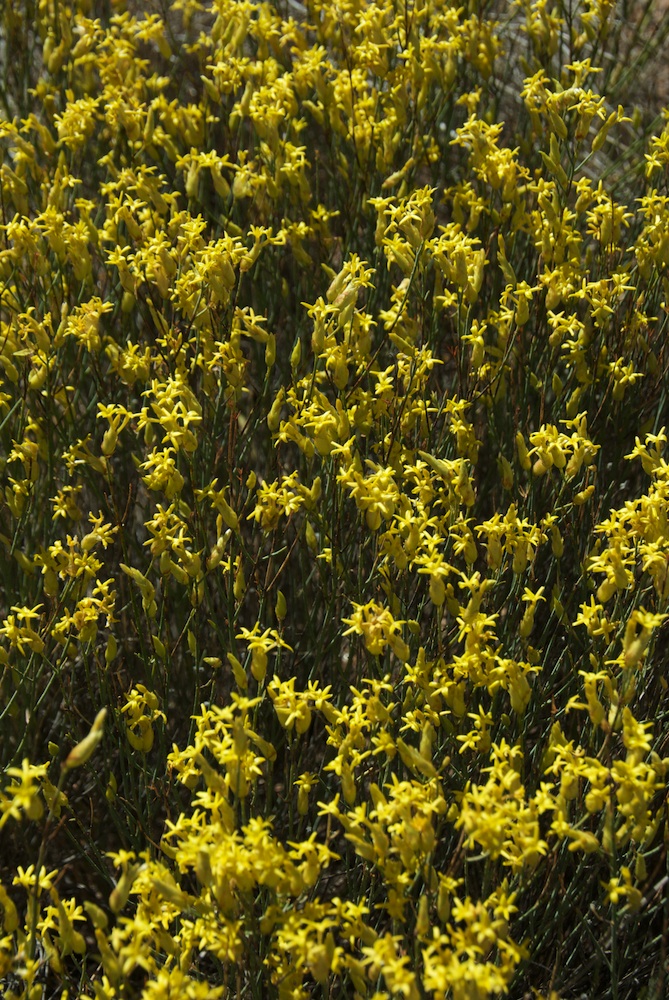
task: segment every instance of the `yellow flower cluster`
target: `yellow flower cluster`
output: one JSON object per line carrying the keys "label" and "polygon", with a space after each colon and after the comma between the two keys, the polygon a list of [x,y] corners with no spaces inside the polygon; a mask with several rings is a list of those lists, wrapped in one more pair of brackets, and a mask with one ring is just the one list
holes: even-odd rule
{"label": "yellow flower cluster", "polygon": [[481,1000],[500,995],[635,997],[639,964],[658,998],[666,986],[662,891],[669,838],[665,641],[669,607],[668,432],[669,114],[650,117],[619,61],[650,59],[653,44],[621,22],[628,5],[607,0],[518,0],[510,5],[440,0],[173,0],[167,3],[19,0],[0,13],[0,376],[0,832],[0,990],[11,1000],[219,997]]}

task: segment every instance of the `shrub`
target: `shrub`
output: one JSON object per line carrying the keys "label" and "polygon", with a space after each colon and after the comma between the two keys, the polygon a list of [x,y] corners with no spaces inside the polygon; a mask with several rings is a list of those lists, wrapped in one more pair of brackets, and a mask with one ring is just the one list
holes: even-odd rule
{"label": "shrub", "polygon": [[599,0],[453,5],[442,0],[126,3],[122,0],[4,5],[0,190],[1,692],[0,980],[7,998],[328,997],[659,997],[666,991],[667,704],[663,634],[669,596],[667,299],[669,118],[644,95],[643,73],[656,73],[668,19],[648,29],[656,8]]}

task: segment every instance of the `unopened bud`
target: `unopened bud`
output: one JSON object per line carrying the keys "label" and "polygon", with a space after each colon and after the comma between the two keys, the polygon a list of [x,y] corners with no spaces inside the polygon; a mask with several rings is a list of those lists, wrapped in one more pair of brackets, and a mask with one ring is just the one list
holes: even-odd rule
{"label": "unopened bud", "polygon": [[287,611],[287,604],[286,599],[282,591],[277,591],[277,597],[275,607],[275,612],[277,620],[281,622],[285,619]]}
{"label": "unopened bud", "polygon": [[107,709],[103,708],[97,714],[93,724],[87,736],[74,747],[70,752],[63,765],[63,769],[68,770],[81,766],[88,761],[102,739],[104,722],[107,713]]}

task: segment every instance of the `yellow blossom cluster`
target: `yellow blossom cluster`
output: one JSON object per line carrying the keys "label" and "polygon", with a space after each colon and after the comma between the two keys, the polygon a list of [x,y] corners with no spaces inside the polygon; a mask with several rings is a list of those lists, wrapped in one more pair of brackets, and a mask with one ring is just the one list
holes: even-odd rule
{"label": "yellow blossom cluster", "polygon": [[669,351],[669,111],[645,105],[625,65],[654,66],[646,15],[621,0],[515,0],[512,4],[439,0],[16,0],[0,12],[0,992],[11,1000],[352,997],[356,1000],[483,1000],[497,996],[659,998],[666,991],[667,731],[666,627],[669,616]]}

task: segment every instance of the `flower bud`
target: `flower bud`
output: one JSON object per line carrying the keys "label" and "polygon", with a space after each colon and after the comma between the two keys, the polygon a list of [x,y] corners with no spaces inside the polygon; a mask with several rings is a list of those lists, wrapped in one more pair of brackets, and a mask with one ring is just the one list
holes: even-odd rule
{"label": "flower bud", "polygon": [[74,747],[70,752],[63,765],[63,770],[68,770],[81,766],[88,761],[102,739],[104,722],[107,713],[107,709],[103,708],[97,714],[93,724],[87,736]]}

